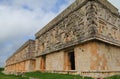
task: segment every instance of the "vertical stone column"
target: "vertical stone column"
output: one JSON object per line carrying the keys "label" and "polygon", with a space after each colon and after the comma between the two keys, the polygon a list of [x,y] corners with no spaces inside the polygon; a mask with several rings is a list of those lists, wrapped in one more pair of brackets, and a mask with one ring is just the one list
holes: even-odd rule
{"label": "vertical stone column", "polygon": [[40,68],[41,61],[41,57],[37,57],[39,58],[36,58],[36,69],[34,70],[40,70],[41,66]]}
{"label": "vertical stone column", "polygon": [[17,64],[15,64],[15,72],[17,72]]}
{"label": "vertical stone column", "polygon": [[69,53],[65,52],[64,57],[64,70],[70,70],[70,62],[67,61],[69,61],[68,54]]}
{"label": "vertical stone column", "polygon": [[23,72],[23,62],[21,62],[21,72]]}
{"label": "vertical stone column", "polygon": [[24,60],[23,65],[23,72],[25,72],[25,66],[26,62]]}
{"label": "vertical stone column", "polygon": [[18,72],[20,72],[20,63],[18,63]]}
{"label": "vertical stone column", "polygon": [[98,26],[97,19],[98,19],[97,16],[97,7],[95,2],[93,1],[95,0],[90,0],[86,6],[86,10],[87,24],[87,29],[88,33],[87,31],[88,34],[86,35],[93,36],[97,33],[97,24]]}
{"label": "vertical stone column", "polygon": [[35,56],[37,56],[39,52],[38,53],[39,49],[39,44],[38,46],[39,42],[39,39],[36,39],[35,42]]}
{"label": "vertical stone column", "polygon": [[21,66],[22,66],[20,61],[20,72],[22,71],[22,67]]}
{"label": "vertical stone column", "polygon": [[18,72],[18,63],[16,63],[16,72]]}

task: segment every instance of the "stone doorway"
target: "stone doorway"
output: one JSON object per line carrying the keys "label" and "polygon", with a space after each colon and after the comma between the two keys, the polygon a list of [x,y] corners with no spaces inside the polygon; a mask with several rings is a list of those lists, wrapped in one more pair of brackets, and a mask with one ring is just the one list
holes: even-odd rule
{"label": "stone doorway", "polygon": [[46,68],[46,56],[42,56],[41,59],[40,69],[43,70],[47,69]]}
{"label": "stone doorway", "polygon": [[75,54],[73,50],[72,50],[65,52],[65,70],[75,70]]}
{"label": "stone doorway", "polygon": [[68,54],[70,66],[70,70],[75,70],[75,59],[74,52],[69,52]]}

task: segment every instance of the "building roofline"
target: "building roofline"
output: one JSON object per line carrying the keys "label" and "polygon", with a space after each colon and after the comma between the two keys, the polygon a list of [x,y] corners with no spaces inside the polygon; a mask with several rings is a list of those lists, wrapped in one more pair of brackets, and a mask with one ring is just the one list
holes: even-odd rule
{"label": "building roofline", "polygon": [[20,49],[19,47],[15,52],[16,53],[12,53],[14,54],[7,59],[8,60],[11,58],[23,49],[30,44],[31,41],[34,42],[36,41],[32,39],[29,39],[29,40],[25,42],[21,47],[20,45]]}
{"label": "building roofline", "polygon": [[39,31],[35,34],[36,38],[38,38],[43,34],[50,30],[50,29],[54,28],[56,24],[60,22],[65,18],[71,13],[78,9],[87,3],[87,0],[82,0],[78,2],[77,0],[74,2],[62,12],[51,21]]}
{"label": "building roofline", "polygon": [[108,9],[111,13],[120,18],[120,16],[117,8],[110,3],[109,1],[105,0],[77,0],[73,3],[62,12],[51,21],[45,26],[41,29],[40,28],[40,32],[39,30],[35,35],[36,38],[38,38],[43,35],[43,34],[47,32],[51,29],[55,27],[55,25],[58,25],[56,24],[60,22],[65,18],[71,13],[83,6],[88,2],[90,1],[94,1],[100,4],[106,9]]}

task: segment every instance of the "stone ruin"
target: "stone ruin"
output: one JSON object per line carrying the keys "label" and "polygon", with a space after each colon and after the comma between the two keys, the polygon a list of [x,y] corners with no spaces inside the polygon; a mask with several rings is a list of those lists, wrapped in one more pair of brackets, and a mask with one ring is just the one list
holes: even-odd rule
{"label": "stone ruin", "polygon": [[14,73],[21,72],[21,73],[33,71],[45,71],[49,72],[62,73],[79,74],[83,76],[88,76],[96,78],[101,78],[117,74],[120,74],[120,16],[117,8],[115,7],[106,0],[77,0],[55,18],[42,29],[38,32],[35,35],[36,39],[27,41],[24,45],[19,48],[6,62],[5,71],[5,73]]}

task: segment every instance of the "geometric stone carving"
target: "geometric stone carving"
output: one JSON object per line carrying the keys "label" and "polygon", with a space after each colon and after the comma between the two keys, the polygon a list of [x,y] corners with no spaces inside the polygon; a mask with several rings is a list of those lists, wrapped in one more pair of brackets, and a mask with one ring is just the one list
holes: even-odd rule
{"label": "geometric stone carving", "polygon": [[[6,70],[10,70],[14,69],[14,71],[30,71],[30,69],[35,70],[53,70],[51,71],[58,69],[58,71],[71,70],[75,70],[79,73],[84,73],[80,75],[86,74],[84,75],[98,77],[104,77],[109,75],[105,74],[106,73],[118,73],[120,69],[120,57],[119,53],[120,49],[120,16],[117,9],[113,6],[106,0],[77,0],[59,15],[38,32],[35,34],[36,38],[35,41],[29,41],[24,45],[12,56],[6,61]],[[23,68],[19,68],[20,65]]]}

